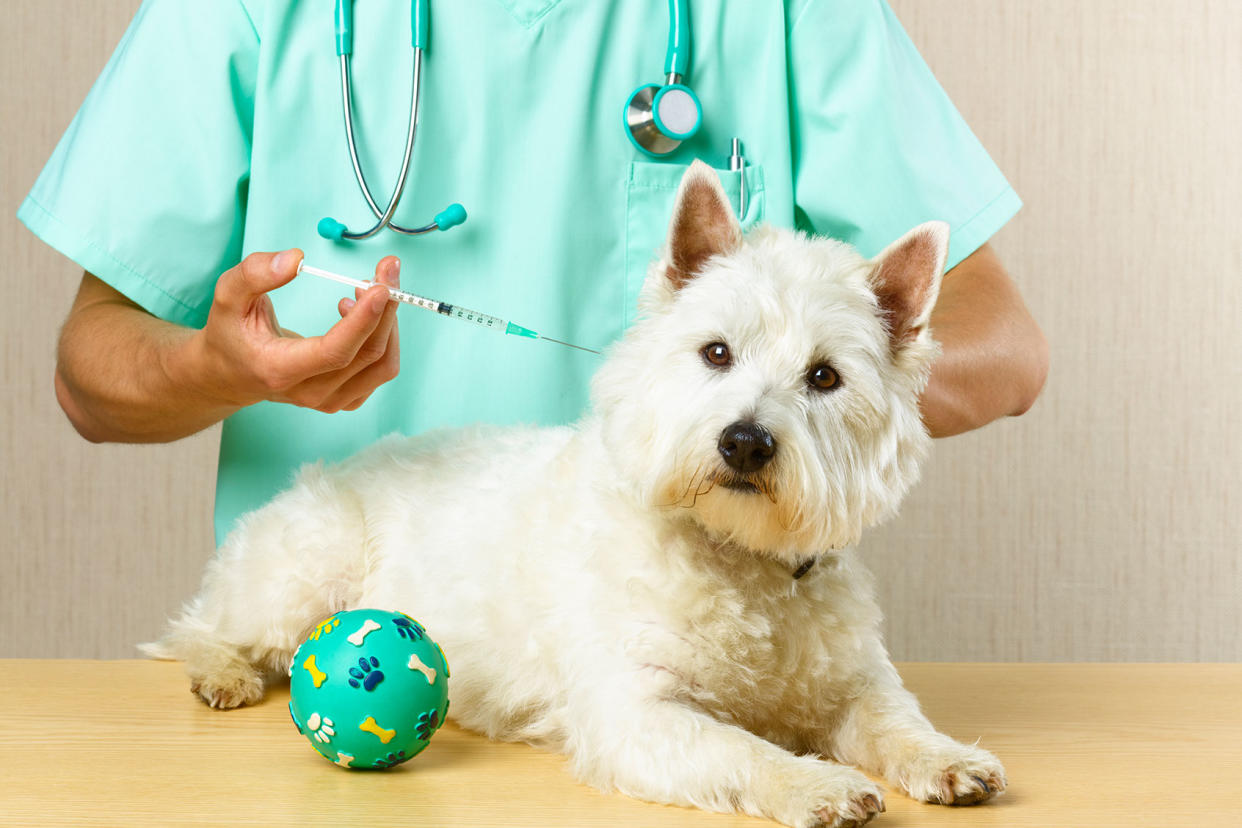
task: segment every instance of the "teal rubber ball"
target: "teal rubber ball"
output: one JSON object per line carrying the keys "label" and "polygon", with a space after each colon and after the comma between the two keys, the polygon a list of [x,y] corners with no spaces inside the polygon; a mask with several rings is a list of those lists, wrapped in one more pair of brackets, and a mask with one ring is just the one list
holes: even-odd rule
{"label": "teal rubber ball", "polygon": [[424,749],[444,721],[448,710],[448,664],[441,649],[427,634],[422,625],[403,613],[369,609],[341,612],[322,620],[296,651],[290,669],[290,713],[297,728],[322,756],[342,767],[354,769],[384,769],[407,761]]}

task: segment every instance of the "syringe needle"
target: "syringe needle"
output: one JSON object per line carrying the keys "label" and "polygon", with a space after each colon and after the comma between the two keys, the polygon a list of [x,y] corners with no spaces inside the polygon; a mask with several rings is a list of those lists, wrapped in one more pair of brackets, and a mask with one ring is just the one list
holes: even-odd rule
{"label": "syringe needle", "polygon": [[540,334],[539,338],[547,341],[586,352],[598,355],[602,352],[587,348],[575,344],[562,341]]}

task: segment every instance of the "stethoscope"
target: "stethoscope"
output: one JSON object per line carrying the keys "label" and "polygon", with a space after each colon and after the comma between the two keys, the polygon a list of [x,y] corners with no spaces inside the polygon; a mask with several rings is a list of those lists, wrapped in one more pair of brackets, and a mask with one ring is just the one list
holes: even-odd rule
{"label": "stethoscope", "polygon": [[[409,229],[392,222],[407,182],[417,128],[423,57],[429,36],[428,0],[411,0],[411,41],[414,54],[408,127],[402,162],[395,186],[385,209],[381,210],[365,178],[356,145],[353,113],[351,76],[353,0],[335,0],[335,39],[339,65],[345,133],[351,162],[357,182],[368,205],[377,220],[369,229],[359,232],[351,231],[342,223],[330,217],[322,218],[318,224],[319,236],[334,241],[356,241],[371,238],[386,228],[405,235],[421,235],[436,230],[444,231],[463,223],[467,217],[465,209],[458,203],[449,205],[424,226]],[[690,55],[690,34],[688,16],[688,0],[669,0],[669,32],[662,84],[644,83],[637,87],[627,99],[623,112],[625,134],[636,149],[652,157],[668,156],[698,131],[702,121],[702,107],[696,95],[684,82]],[[730,169],[740,170],[743,164],[739,142],[734,138],[730,160]],[[745,190],[743,186],[741,210],[745,214]]]}
{"label": "stethoscope", "polygon": [[342,223],[330,217],[321,218],[317,228],[320,236],[333,241],[353,241],[371,238],[386,228],[405,235],[420,235],[436,230],[447,230],[464,222],[467,216],[464,208],[455,202],[436,215],[431,223],[417,228],[406,228],[392,222],[406,184],[415,140],[421,84],[422,57],[428,41],[428,0],[413,0],[411,10],[411,41],[414,54],[411,99],[408,126],[404,153],[396,184],[386,208],[381,211],[366,181],[359,159],[354,134],[350,62],[353,49],[353,0],[335,0],[335,42],[339,63],[346,139],[355,176],[365,199],[378,221],[366,231],[352,232]]}

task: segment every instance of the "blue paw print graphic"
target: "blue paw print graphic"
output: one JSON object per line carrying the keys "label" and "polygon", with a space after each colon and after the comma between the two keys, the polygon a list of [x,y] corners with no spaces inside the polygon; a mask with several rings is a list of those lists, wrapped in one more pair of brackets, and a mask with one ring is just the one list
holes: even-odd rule
{"label": "blue paw print graphic", "polygon": [[437,711],[434,710],[421,714],[416,725],[416,733],[419,740],[429,740],[438,728],[440,723],[439,719],[439,715]]}
{"label": "blue paw print graphic", "polygon": [[395,753],[390,752],[386,756],[378,758],[372,764],[372,768],[383,769],[390,768],[407,760],[405,751],[399,751]]}
{"label": "blue paw print graphic", "polygon": [[400,617],[392,619],[397,628],[398,632],[401,637],[413,640],[420,640],[424,637],[425,629],[417,622],[407,617]]}
{"label": "blue paw print graphic", "polygon": [[358,659],[358,667],[351,667],[348,672],[351,677],[347,682],[354,688],[363,688],[367,691],[372,691],[384,678],[383,672],[378,669],[380,660],[373,656],[369,658],[363,657]]}

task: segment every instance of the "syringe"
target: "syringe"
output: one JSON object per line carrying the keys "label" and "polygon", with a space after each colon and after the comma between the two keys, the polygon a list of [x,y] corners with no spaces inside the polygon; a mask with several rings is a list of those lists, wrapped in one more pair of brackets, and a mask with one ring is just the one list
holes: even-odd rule
{"label": "syringe", "polygon": [[[427,298],[394,287],[386,286],[392,299],[429,310],[445,316],[473,323],[480,326],[506,334],[535,339],[540,339],[598,355],[599,351],[548,337],[510,321],[476,311]],[[379,283],[357,279],[307,265],[303,262],[298,266],[299,273],[305,273],[365,290]]]}

